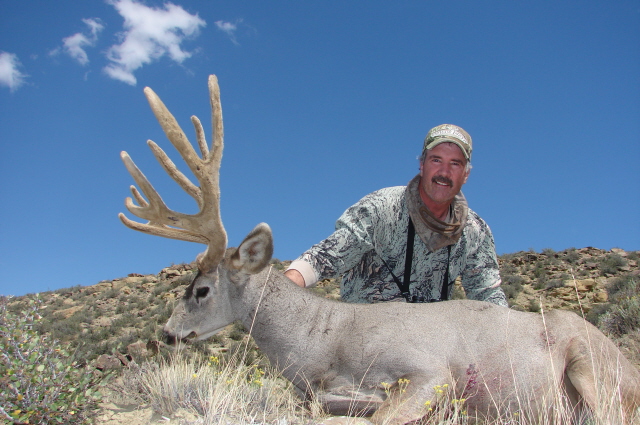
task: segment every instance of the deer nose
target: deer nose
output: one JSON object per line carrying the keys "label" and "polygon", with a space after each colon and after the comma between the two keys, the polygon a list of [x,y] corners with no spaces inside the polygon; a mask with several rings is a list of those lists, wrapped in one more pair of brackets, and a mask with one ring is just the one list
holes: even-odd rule
{"label": "deer nose", "polygon": [[176,337],[173,335],[167,332],[163,332],[163,339],[166,344],[171,345],[175,345],[176,341]]}

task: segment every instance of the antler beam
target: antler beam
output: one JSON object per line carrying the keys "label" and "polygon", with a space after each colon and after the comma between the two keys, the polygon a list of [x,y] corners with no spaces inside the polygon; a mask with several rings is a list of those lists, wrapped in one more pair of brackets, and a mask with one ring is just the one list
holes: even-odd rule
{"label": "antler beam", "polygon": [[213,126],[212,147],[209,151],[202,125],[195,115],[191,119],[195,128],[197,141],[202,157],[197,154],[176,120],[156,94],[148,87],[143,90],[152,110],[168,138],[192,171],[201,186],[196,186],[180,171],[162,149],[151,140],[147,142],[154,155],[168,175],[172,178],[191,196],[195,199],[200,210],[196,215],[183,214],[169,209],[144,175],[125,151],[120,154],[127,169],[148,200],[142,196],[134,185],[130,187],[137,204],[130,198],[126,198],[125,205],[132,214],[149,222],[141,223],[131,220],[120,212],[119,217],[125,225],[135,230],[158,236],[207,244],[207,249],[198,259],[198,268],[203,271],[209,271],[221,261],[227,244],[227,237],[220,216],[220,202],[219,173],[223,148],[223,124],[219,85],[215,75],[211,75],[208,80]]}

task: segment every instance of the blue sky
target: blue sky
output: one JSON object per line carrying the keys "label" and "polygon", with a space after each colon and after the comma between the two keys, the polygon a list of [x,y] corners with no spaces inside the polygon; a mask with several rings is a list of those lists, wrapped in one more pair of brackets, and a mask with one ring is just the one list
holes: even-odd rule
{"label": "blue sky", "polygon": [[66,0],[1,0],[0,13],[0,294],[21,294],[95,283],[133,273],[156,273],[165,266],[193,260],[204,246],[146,235],[126,228],[117,218],[133,182],[119,158],[120,151],[127,150],[172,209],[195,214],[195,203],[163,172],[146,145],[147,138],[155,141],[184,168],[151,112],[141,90],[152,86],[195,142],[189,116],[197,115],[211,135],[206,77],[214,72],[220,80],[225,129],[225,148],[221,171],[222,217],[233,247],[259,222],[269,222],[274,232],[276,258],[291,259],[332,232],[336,217],[364,195],[382,187],[406,184],[417,172],[417,159],[425,133],[440,123],[460,124],[474,139],[473,171],[463,190],[471,206],[492,228],[499,254],[531,249],[582,247],[640,249],[640,3],[636,1],[353,1],[292,2],[276,1],[202,1]]}

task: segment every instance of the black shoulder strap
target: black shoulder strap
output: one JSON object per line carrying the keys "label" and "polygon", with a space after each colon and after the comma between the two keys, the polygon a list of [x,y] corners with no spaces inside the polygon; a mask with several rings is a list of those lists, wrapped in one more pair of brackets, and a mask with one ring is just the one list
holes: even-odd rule
{"label": "black shoulder strap", "polygon": [[442,284],[441,294],[440,301],[444,301],[448,300],[449,274],[449,270],[451,251],[451,245],[446,246],[448,249],[447,266],[446,270]]}
{"label": "black shoulder strap", "polygon": [[402,286],[400,288],[403,295],[408,302],[411,298],[409,292],[411,271],[412,265],[414,245],[415,233],[415,227],[410,216],[409,219],[407,240],[407,244],[405,258],[405,266]]}
{"label": "black shoulder strap", "polygon": [[449,267],[451,251],[451,245],[447,245],[448,253],[446,271],[442,282],[441,295],[439,300],[425,300],[417,301],[418,297],[412,297],[410,293],[410,280],[413,256],[415,233],[415,228],[410,215],[409,217],[407,237],[407,244],[405,258],[405,266],[403,279],[402,283],[391,269],[385,260],[381,258],[401,292],[402,296],[406,299],[407,302],[424,302],[443,301],[448,300],[449,274]]}
{"label": "black shoulder strap", "polygon": [[402,283],[399,279],[393,272],[384,258],[380,257],[383,263],[386,267],[400,290],[401,294],[405,298],[407,302],[412,302],[412,298],[409,291],[410,287],[410,278],[413,253],[413,249],[415,234],[415,229],[410,216],[409,217],[407,240],[407,245],[405,261],[405,269]]}

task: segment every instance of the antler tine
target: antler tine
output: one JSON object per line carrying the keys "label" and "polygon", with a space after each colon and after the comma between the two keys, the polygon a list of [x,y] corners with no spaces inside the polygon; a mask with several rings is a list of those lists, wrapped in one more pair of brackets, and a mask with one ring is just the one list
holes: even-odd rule
{"label": "antler tine", "polygon": [[209,77],[208,83],[210,95],[210,100],[212,112],[212,147],[213,153],[211,160],[220,165],[223,148],[223,143],[224,135],[221,104],[220,97],[220,92],[217,78],[214,74]]}
{"label": "antler tine", "polygon": [[143,173],[139,169],[126,152],[122,152],[121,157],[127,169],[149,200],[148,202],[143,198],[134,186],[131,186],[131,191],[139,205],[135,205],[130,197],[125,199],[125,205],[131,213],[150,222],[146,224],[142,224],[131,221],[121,214],[120,217],[124,224],[136,230],[141,230],[141,225],[144,232],[160,236],[176,239],[203,243],[207,243],[207,239],[191,231],[184,229],[193,229],[195,225],[193,216],[177,213],[169,209]]}
{"label": "antler tine", "polygon": [[130,220],[121,213],[120,218],[124,224],[133,229],[159,236],[207,244],[207,250],[198,257],[198,266],[201,271],[209,271],[221,261],[227,244],[227,237],[221,220],[219,205],[220,198],[219,181],[219,172],[223,146],[222,117],[219,88],[216,77],[209,76],[209,88],[214,130],[212,151],[209,151],[200,121],[194,115],[192,119],[202,157],[200,158],[173,116],[160,99],[149,87],[145,88],[144,92],[157,119],[169,139],[200,183],[200,187],[195,186],[185,175],[181,173],[161,148],[152,141],[147,141],[153,153],[164,169],[198,204],[200,211],[194,215],[182,214],[169,209],[146,178],[125,151],[121,156],[128,170],[148,200],[148,202],[133,188],[134,196],[140,205],[135,205],[131,198],[126,198],[125,205],[132,214],[150,221],[145,224]]}
{"label": "antler tine", "polygon": [[200,189],[196,186],[181,172],[178,169],[173,162],[157,144],[150,140],[147,143],[158,161],[167,173],[170,176],[190,195],[197,201],[199,207],[202,208],[202,198]]}

